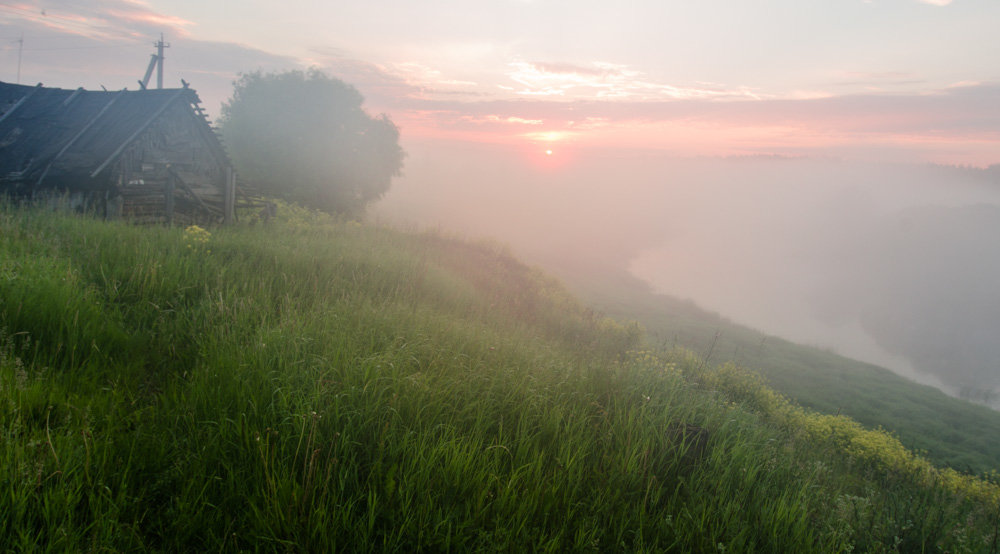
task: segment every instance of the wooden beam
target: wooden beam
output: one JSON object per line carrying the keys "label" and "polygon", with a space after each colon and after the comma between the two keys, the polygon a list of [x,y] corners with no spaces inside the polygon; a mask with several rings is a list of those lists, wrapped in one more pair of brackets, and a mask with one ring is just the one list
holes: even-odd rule
{"label": "wooden beam", "polygon": [[0,123],[4,120],[22,105],[33,95],[42,88],[42,83],[38,83],[34,88],[17,102],[9,109],[2,115],[0,115]]}
{"label": "wooden beam", "polygon": [[171,225],[173,223],[173,219],[175,207],[175,192],[176,174],[172,171],[168,171],[167,181],[165,188],[165,201],[166,221],[167,225]]}
{"label": "wooden beam", "polygon": [[124,89],[113,96],[91,120],[66,143],[63,147],[49,162],[37,181],[35,185],[40,185],[47,175],[57,160],[71,147],[76,143],[83,134],[91,128],[116,101],[124,95],[125,91]]}
{"label": "wooden beam", "polygon": [[84,91],[83,87],[78,87],[74,92],[63,101],[63,107],[68,106],[78,95]]}
{"label": "wooden beam", "polygon": [[188,92],[188,89],[178,89],[175,93],[166,100],[161,107],[154,112],[134,133],[130,136],[96,169],[91,173],[90,177],[95,178],[111,163],[123,152],[125,148],[129,145],[143,132],[178,98],[183,94]]}
{"label": "wooden beam", "polygon": [[208,204],[184,181],[183,177],[172,168],[168,170],[174,175],[175,181],[175,185],[188,194],[196,203],[207,211],[216,215],[222,215],[225,219],[225,213],[217,207]]}
{"label": "wooden beam", "polygon": [[224,200],[224,224],[231,224],[235,219],[235,202],[236,174],[232,166],[227,166],[225,174]]}

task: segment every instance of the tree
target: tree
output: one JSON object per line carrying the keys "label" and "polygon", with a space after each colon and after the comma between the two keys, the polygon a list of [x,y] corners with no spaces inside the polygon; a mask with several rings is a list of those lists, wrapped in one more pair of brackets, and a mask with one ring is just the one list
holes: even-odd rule
{"label": "tree", "polygon": [[404,153],[398,143],[399,131],[386,115],[370,116],[362,109],[363,97],[354,87],[314,69],[265,74],[258,72],[242,74],[234,84],[234,96],[223,105],[219,125],[240,177],[265,194],[302,203],[331,213],[357,215],[372,201],[381,197],[389,188],[393,177],[400,175]]}

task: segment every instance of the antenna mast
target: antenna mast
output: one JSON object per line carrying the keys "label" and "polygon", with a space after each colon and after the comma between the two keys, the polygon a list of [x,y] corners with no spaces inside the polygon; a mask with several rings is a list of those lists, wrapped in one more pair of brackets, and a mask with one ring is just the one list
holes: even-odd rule
{"label": "antenna mast", "polygon": [[157,53],[152,55],[149,65],[143,79],[139,81],[140,88],[144,90],[146,89],[155,66],[157,70],[157,89],[163,89],[163,74],[164,48],[170,47],[170,43],[164,43],[162,32],[160,38],[154,45],[157,49]]}
{"label": "antenna mast", "polygon": [[18,44],[18,56],[17,75],[16,84],[20,84],[21,68],[21,64],[23,47],[24,37],[23,38],[23,31],[20,36],[17,40]]}

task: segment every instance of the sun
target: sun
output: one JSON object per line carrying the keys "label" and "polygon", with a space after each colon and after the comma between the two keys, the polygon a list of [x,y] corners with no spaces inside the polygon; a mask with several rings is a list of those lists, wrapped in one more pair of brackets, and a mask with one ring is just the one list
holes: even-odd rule
{"label": "sun", "polygon": [[556,170],[560,170],[566,167],[571,166],[576,157],[574,150],[571,145],[565,144],[556,144],[552,142],[539,143],[534,142],[527,144],[523,144],[520,149],[522,154],[535,168],[547,171]]}

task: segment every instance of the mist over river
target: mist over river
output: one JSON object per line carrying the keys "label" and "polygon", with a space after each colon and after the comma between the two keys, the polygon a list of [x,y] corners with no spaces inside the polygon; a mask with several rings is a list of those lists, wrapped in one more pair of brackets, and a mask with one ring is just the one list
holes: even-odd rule
{"label": "mist over river", "polygon": [[376,209],[377,217],[435,227],[472,237],[491,237],[506,243],[529,262],[552,268],[623,267],[661,293],[691,300],[734,321],[771,334],[873,363],[952,394],[999,406],[1000,373],[1000,289],[1000,178],[996,166],[987,170],[926,165],[880,164],[821,159],[760,157],[679,159],[660,155],[636,156],[604,152],[578,156],[564,167],[538,169],[504,162],[504,156],[518,153],[468,148],[460,163],[436,164],[433,149],[414,151],[404,179]]}

